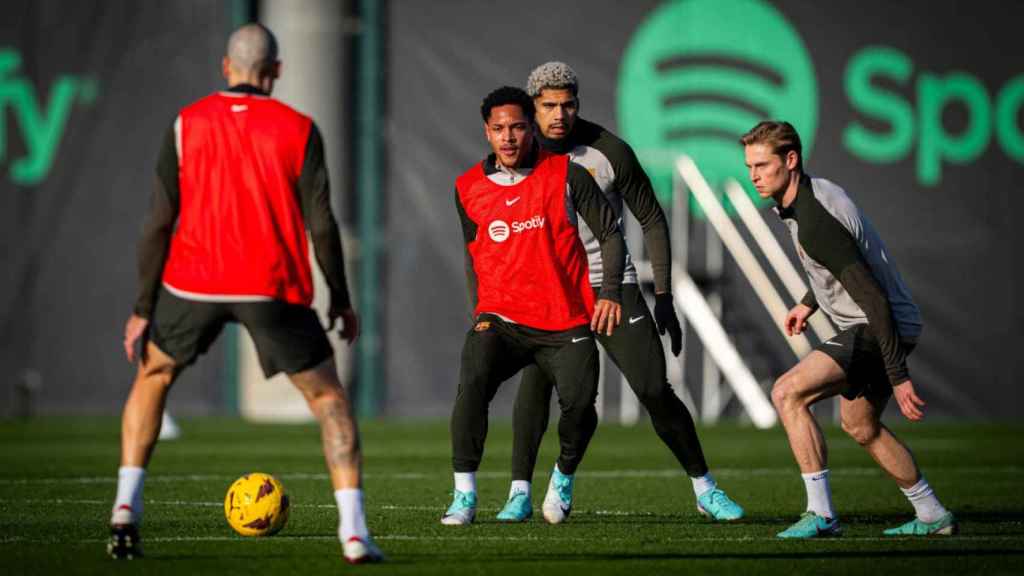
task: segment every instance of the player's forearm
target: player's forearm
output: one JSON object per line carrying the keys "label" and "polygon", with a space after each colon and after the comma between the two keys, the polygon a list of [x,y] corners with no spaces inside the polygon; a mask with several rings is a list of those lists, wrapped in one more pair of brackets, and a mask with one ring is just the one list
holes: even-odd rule
{"label": "player's forearm", "polygon": [[840,282],[854,300],[867,316],[868,327],[877,339],[890,383],[895,386],[909,379],[909,373],[906,362],[906,358],[888,300],[881,288],[864,263],[857,263],[844,269],[840,276]]}
{"label": "player's forearm", "polygon": [[331,306],[333,310],[339,311],[351,308],[351,302],[346,280],[343,249],[339,231],[333,218],[330,216],[330,224],[317,231],[311,231],[311,238],[316,259],[323,273],[331,295]]}
{"label": "player's forearm", "polygon": [[313,180],[316,184],[303,191],[306,224],[309,230],[315,257],[330,290],[332,310],[340,311],[352,307],[346,280],[344,254],[339,229],[330,207],[328,187],[325,170],[321,170],[321,175]]}
{"label": "player's forearm", "polygon": [[614,230],[600,241],[600,246],[603,270],[602,284],[599,293],[599,298],[617,302],[621,302],[621,288],[625,258],[625,244],[617,225],[615,225]]}
{"label": "player's forearm", "polygon": [[663,218],[644,232],[644,238],[651,264],[655,289],[655,293],[667,293],[671,291],[671,250],[667,224]]}
{"label": "player's forearm", "polygon": [[144,318],[150,318],[155,302],[156,294],[161,282],[164,265],[169,248],[174,225],[177,218],[177,207],[171,200],[163,182],[157,177],[153,190],[149,212],[144,223],[142,232],[137,247],[138,289],[133,309],[133,313]]}
{"label": "player's forearm", "polygon": [[637,163],[632,170],[637,173],[623,179],[623,198],[630,211],[640,224],[644,234],[644,240],[651,263],[656,293],[666,293],[671,291],[671,246],[667,219],[648,180]]}

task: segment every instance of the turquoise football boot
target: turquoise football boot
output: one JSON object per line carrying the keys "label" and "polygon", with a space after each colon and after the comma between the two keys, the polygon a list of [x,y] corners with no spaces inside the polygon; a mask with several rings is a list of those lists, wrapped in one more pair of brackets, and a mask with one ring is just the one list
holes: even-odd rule
{"label": "turquoise football boot", "polygon": [[725,492],[717,488],[706,491],[697,498],[697,511],[704,516],[716,521],[731,521],[741,519],[744,515],[744,509],[728,497]]}
{"label": "turquoise football boot", "polygon": [[833,537],[840,536],[842,531],[837,518],[828,519],[818,515],[810,511],[803,513],[798,521],[784,531],[777,534],[777,537],[785,539],[802,539],[824,537]]}
{"label": "turquoise football boot", "polygon": [[937,535],[950,536],[959,533],[959,526],[952,512],[948,512],[944,516],[935,522],[931,523],[926,523],[916,518],[900,526],[893,528],[884,530],[884,535],[889,536],[922,536]]}
{"label": "turquoise football boot", "polygon": [[552,524],[556,524],[566,521],[572,509],[572,496],[574,484],[574,475],[566,475],[560,472],[556,466],[553,470],[546,495],[542,505],[542,512],[545,519]]}
{"label": "turquoise football boot", "polygon": [[505,522],[523,522],[531,518],[533,513],[531,500],[527,493],[523,491],[514,491],[502,509],[497,516],[497,520]]}
{"label": "turquoise football boot", "polygon": [[461,492],[455,489],[453,501],[441,519],[441,523],[445,525],[466,525],[470,524],[474,521],[476,513],[477,499],[475,492]]}

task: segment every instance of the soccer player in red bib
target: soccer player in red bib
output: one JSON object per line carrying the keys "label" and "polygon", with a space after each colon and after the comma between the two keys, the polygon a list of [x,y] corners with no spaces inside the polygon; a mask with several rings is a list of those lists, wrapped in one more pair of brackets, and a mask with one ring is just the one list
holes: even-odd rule
{"label": "soccer player in red bib", "polygon": [[[620,297],[625,248],[617,223],[617,216],[586,169],[569,161],[569,157],[540,150],[533,137],[534,101],[520,88],[502,87],[485,97],[481,109],[484,131],[493,153],[456,179],[456,204],[462,224],[467,256],[467,278],[474,304],[475,324],[467,333],[463,348],[459,387],[451,419],[455,490],[453,501],[442,518],[443,525],[464,525],[474,521],[477,504],[475,474],[482,458],[488,423],[488,406],[500,384],[526,366],[534,363],[555,383],[561,414],[558,428],[561,448],[544,503],[544,517],[553,524],[563,521],[571,511],[573,477],[597,425],[596,402],[598,359],[592,331],[611,335],[620,320]],[[605,276],[596,297],[589,284],[587,257],[579,237],[578,217],[582,217],[600,244]]]}
{"label": "soccer player in red bib", "polygon": [[356,423],[334,364],[332,348],[311,304],[314,290],[305,234],[309,230],[315,254],[330,287],[330,324],[341,318],[341,336],[351,344],[358,335],[358,319],[350,304],[339,232],[330,209],[330,194],[321,135],[312,120],[269,96],[280,69],[276,41],[268,28],[250,23],[231,34],[222,67],[229,87],[183,108],[164,139],[150,211],[138,249],[139,295],[125,330],[124,348],[130,362],[136,360],[136,345],[141,344],[138,371],[124,409],[122,424],[122,450],[108,551],[115,559],[141,556],[138,528],[142,517],[143,479],[159,432],[166,395],[179,373],[209,348],[227,322],[243,323],[253,339],[266,376],[284,372],[303,395],[321,426],[324,451],[340,513],[339,532],[345,559],[354,564],[382,559],[366,528],[361,489],[361,460]]}

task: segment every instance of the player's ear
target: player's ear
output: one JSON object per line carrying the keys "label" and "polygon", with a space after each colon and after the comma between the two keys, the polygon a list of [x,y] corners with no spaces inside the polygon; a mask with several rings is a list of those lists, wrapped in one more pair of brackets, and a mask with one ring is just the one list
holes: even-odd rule
{"label": "player's ear", "polygon": [[795,150],[791,150],[786,153],[785,162],[787,169],[791,171],[796,170],[799,164],[800,159],[798,154]]}

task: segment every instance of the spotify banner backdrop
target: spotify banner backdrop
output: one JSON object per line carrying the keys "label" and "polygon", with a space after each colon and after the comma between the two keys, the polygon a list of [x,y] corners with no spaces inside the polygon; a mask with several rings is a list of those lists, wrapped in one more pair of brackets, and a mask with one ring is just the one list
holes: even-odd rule
{"label": "spotify banner backdrop", "polygon": [[[806,170],[842,185],[880,232],[922,312],[926,329],[909,363],[913,379],[934,416],[1003,419],[1017,417],[1024,400],[1018,380],[1024,328],[1019,252],[1024,232],[1015,217],[1024,207],[1024,76],[1018,26],[1024,19],[1024,4],[1017,2],[937,2],[720,0],[551,2],[524,0],[515,3],[465,2],[392,2],[389,7],[387,172],[388,238],[386,333],[388,412],[395,415],[446,416],[456,393],[462,339],[470,324],[463,269],[462,239],[453,201],[453,179],[488,153],[479,108],[484,94],[501,85],[523,86],[531,68],[548,60],[562,60],[574,67],[581,81],[581,115],[615,131],[635,147],[667,209],[672,195],[672,162],[681,152],[692,156],[717,191],[728,178],[746,178],[737,138],[762,118],[790,120],[803,135]],[[727,305],[763,326],[735,337],[774,340],[776,371],[794,362],[763,310],[757,313],[752,291],[726,256]],[[514,382],[499,394],[492,413],[509,414]],[[699,350],[691,336],[686,354]],[[772,223],[792,255],[787,237]]]}
{"label": "spotify banner backdrop", "polygon": [[[104,0],[74,2],[19,0],[5,2],[0,27],[0,344],[0,417],[31,413],[116,412],[125,399],[134,371],[122,351],[123,325],[132,309],[136,286],[135,245],[153,186],[155,162],[163,135],[181,106],[221,86],[220,63],[229,30],[228,8],[217,1],[187,1],[142,3]],[[220,409],[222,357],[218,347],[211,358],[186,375],[170,398],[173,411],[201,413]]]}

